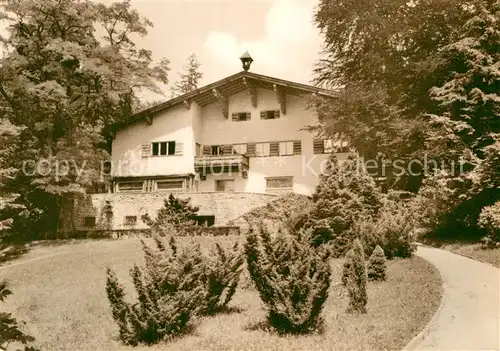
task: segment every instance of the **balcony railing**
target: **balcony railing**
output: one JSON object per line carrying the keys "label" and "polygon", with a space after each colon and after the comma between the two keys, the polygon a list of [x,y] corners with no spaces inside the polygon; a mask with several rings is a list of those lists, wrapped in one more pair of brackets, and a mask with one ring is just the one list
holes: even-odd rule
{"label": "balcony railing", "polygon": [[210,173],[233,172],[244,172],[248,171],[249,165],[249,160],[247,156],[238,154],[233,154],[229,155],[211,155],[195,156],[194,165],[195,163],[195,171],[199,173],[206,174]]}

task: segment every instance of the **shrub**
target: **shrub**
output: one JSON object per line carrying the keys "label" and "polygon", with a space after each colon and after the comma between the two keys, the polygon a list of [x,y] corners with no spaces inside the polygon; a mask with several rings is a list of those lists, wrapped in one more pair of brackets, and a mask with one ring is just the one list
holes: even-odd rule
{"label": "shrub", "polygon": [[381,196],[375,185],[374,180],[362,166],[358,155],[353,153],[345,160],[340,163],[334,153],[330,158],[325,173],[320,176],[320,181],[313,196],[313,208],[305,222],[304,228],[313,228],[313,244],[317,246],[332,241],[333,247],[333,256],[338,257],[344,256],[356,234],[352,229],[355,222],[362,218],[376,216],[381,206]]}
{"label": "shrub", "polygon": [[347,286],[347,282],[350,271],[352,268],[352,260],[348,259],[347,258],[352,257],[353,253],[351,252],[352,250],[351,248],[346,254],[346,258],[344,261],[343,266],[341,282],[342,282],[342,285]]}
{"label": "shrub", "polygon": [[200,208],[190,205],[190,199],[180,199],[170,194],[168,198],[164,202],[164,206],[158,210],[156,218],[153,220],[148,213],[141,216],[141,219],[152,228],[153,232],[161,236],[166,236],[171,235],[174,233],[179,236],[183,236],[189,234],[187,233],[194,234],[193,227],[196,223],[195,219],[199,209]]}
{"label": "shrub", "polygon": [[269,202],[266,205],[258,207],[244,214],[236,219],[229,221],[227,225],[231,226],[235,225],[240,227],[241,234],[245,235],[249,232],[251,228],[265,224],[270,227],[277,229],[290,219],[296,218],[310,210],[312,202],[308,196],[292,193],[288,193]]}
{"label": "shrub", "polygon": [[363,248],[359,239],[355,239],[351,250],[349,250],[346,259],[349,263],[347,267],[345,280],[349,295],[349,304],[348,311],[353,312],[366,313],[367,295],[366,284],[367,286],[367,278],[364,255]]}
{"label": "shrub", "polygon": [[380,213],[378,218],[374,220],[370,218],[366,219],[362,219],[355,223],[354,230],[363,243],[366,255],[370,255],[378,244],[382,248],[387,258],[399,257],[406,258],[410,257],[416,249],[414,234],[415,232],[415,225],[411,213],[406,212],[404,209],[400,209],[390,206],[384,206]]}
{"label": "shrub", "polygon": [[[19,343],[24,345],[24,351],[36,351],[36,349],[26,344],[33,342],[34,338],[26,334],[19,329],[19,325],[15,318],[14,319],[10,313],[0,312],[0,350],[7,350],[9,344],[14,343]],[[0,302],[4,302],[7,297],[13,293],[8,289],[7,281],[0,281]]]}
{"label": "shrub", "polygon": [[124,290],[113,271],[108,268],[106,289],[108,298],[112,308],[113,318],[118,325],[120,338],[125,344],[134,346],[140,343],[153,344],[185,332],[192,316],[198,312],[205,296],[202,280],[204,272],[204,262],[199,246],[191,245],[179,251],[173,237],[167,246],[161,239],[156,239],[157,250],[153,250],[142,241],[146,265],[140,269],[136,264],[130,272],[134,287],[138,296],[138,302],[132,304],[126,301]]}
{"label": "shrub", "polygon": [[480,227],[486,230],[487,234],[482,240],[483,245],[490,248],[500,246],[500,201],[491,206],[484,207],[481,212],[478,223]]}
{"label": "shrub", "polygon": [[217,243],[215,250],[212,250],[206,265],[205,270],[204,282],[205,286],[205,302],[201,313],[210,315],[216,313],[225,309],[236,291],[242,269],[244,258],[239,249],[238,242],[233,246],[232,250],[226,250]]}
{"label": "shrub", "polygon": [[378,244],[369,259],[368,268],[368,279],[374,281],[385,281],[387,273],[386,260],[384,252],[382,248]]}
{"label": "shrub", "polygon": [[320,315],[323,305],[327,298],[330,284],[331,269],[329,259],[331,253],[328,246],[324,245],[317,249],[310,245],[311,233],[303,230],[293,233],[280,231],[273,239],[267,229],[262,228],[258,231],[251,230],[247,237],[245,249],[249,273],[256,288],[267,310],[267,320],[270,326],[280,333],[305,333],[316,329],[320,323]]}

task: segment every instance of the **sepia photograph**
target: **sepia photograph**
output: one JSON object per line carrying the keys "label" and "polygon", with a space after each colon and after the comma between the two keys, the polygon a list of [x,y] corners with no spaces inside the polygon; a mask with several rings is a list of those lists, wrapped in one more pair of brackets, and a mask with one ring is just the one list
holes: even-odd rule
{"label": "sepia photograph", "polygon": [[379,351],[385,350],[500,351],[500,0],[0,0],[0,351]]}

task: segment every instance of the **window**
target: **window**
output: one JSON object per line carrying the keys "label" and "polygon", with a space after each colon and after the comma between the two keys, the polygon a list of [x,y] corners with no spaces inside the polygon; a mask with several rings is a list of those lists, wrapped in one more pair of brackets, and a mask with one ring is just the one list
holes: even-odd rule
{"label": "window", "polygon": [[232,120],[235,121],[247,121],[251,119],[251,112],[238,112],[236,113],[232,113]]}
{"label": "window", "polygon": [[125,219],[124,224],[128,226],[132,226],[137,224],[137,216],[125,216]]}
{"label": "window", "polygon": [[96,223],[96,217],[92,216],[88,216],[90,217],[84,217],[84,226],[87,227],[95,227]]}
{"label": "window", "polygon": [[144,187],[144,181],[130,181],[128,182],[119,182],[118,185],[118,191],[143,191]]}
{"label": "window", "polygon": [[341,153],[348,151],[348,142],[344,140],[335,138],[336,139],[318,139],[314,140],[314,154],[321,154],[337,152]]}
{"label": "window", "polygon": [[152,155],[155,156],[163,156],[182,155],[182,143],[173,141],[169,141],[167,142],[153,142],[152,145]]}
{"label": "window", "polygon": [[216,180],[216,191],[219,192],[230,192],[234,191],[235,187],[234,186],[234,180]]}
{"label": "window", "polygon": [[233,150],[235,154],[244,155],[247,153],[247,144],[235,144],[237,145],[233,145]]}
{"label": "window", "polygon": [[183,192],[184,188],[184,181],[182,180],[166,180],[164,181],[158,181],[156,182],[157,188],[157,190],[162,191],[179,192]]}
{"label": "window", "polygon": [[215,223],[215,216],[211,215],[207,215],[209,216],[196,216],[195,219],[198,225],[201,226],[205,226],[209,227],[214,225]]}
{"label": "window", "polygon": [[287,176],[285,177],[278,177],[266,178],[266,188],[269,190],[279,189],[280,190],[291,190],[293,187],[293,177],[291,176]]}
{"label": "window", "polygon": [[294,153],[294,143],[293,141],[290,141],[286,142],[280,142],[279,145],[279,155],[282,156],[289,155],[293,155]]}
{"label": "window", "polygon": [[195,148],[196,156],[201,156],[202,154],[202,149],[200,144],[198,143],[196,143]]}
{"label": "window", "polygon": [[270,156],[270,143],[257,143],[256,146],[255,152],[256,156]]}
{"label": "window", "polygon": [[211,155],[214,156],[220,155],[222,154],[222,150],[220,146],[216,145],[212,145],[214,146],[211,146]]}
{"label": "window", "polygon": [[265,111],[261,111],[260,114],[261,119],[278,119],[280,116],[280,111],[278,110],[269,110]]}

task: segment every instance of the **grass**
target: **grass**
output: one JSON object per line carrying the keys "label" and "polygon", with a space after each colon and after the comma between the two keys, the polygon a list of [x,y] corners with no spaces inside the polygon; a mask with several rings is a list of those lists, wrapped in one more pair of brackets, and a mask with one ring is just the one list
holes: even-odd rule
{"label": "grass", "polygon": [[[282,337],[257,327],[264,321],[265,313],[256,291],[248,284],[243,284],[234,297],[230,305],[232,312],[198,320],[191,335],[152,347],[126,348],[116,339],[118,332],[112,318],[105,292],[105,270],[107,266],[114,269],[128,292],[132,292],[128,271],[134,262],[142,263],[142,253],[138,239],[121,239],[94,241],[57,246],[38,246],[18,260],[0,268],[0,276],[9,280],[13,295],[6,302],[5,307],[19,319],[27,322],[26,331],[36,338],[38,346],[45,350],[227,350],[328,350],[401,349],[421,330],[436,310],[440,302],[442,281],[435,268],[419,257],[403,260],[397,259],[388,262],[388,282],[370,283],[368,289],[368,313],[364,315],[352,315],[345,312],[348,302],[344,288],[339,285],[342,266],[342,260],[332,260],[334,273],[330,295],[323,312],[324,320],[323,333],[306,336]],[[213,238],[204,237],[199,239],[203,248],[209,247]],[[223,237],[216,240],[230,242],[239,238]]]}
{"label": "grass", "polygon": [[494,248],[483,248],[481,243],[453,243],[451,244],[446,244],[440,247],[440,248],[459,254],[478,260],[482,261],[487,262],[495,266],[500,268],[500,247]]}

